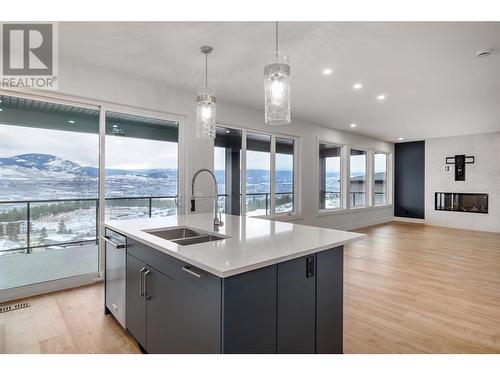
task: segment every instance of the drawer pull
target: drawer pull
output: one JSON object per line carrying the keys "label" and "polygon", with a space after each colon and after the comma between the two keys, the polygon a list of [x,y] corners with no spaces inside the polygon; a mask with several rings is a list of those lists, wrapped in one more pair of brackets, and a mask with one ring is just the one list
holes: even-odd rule
{"label": "drawer pull", "polygon": [[144,297],[146,300],[150,300],[151,298],[150,293],[149,295],[148,280],[149,279],[148,277],[151,273],[150,269],[149,271],[148,269],[144,274],[144,284],[145,286]]}
{"label": "drawer pull", "polygon": [[143,272],[146,271],[146,267],[143,267],[140,271],[140,296],[143,297],[145,293],[144,292],[144,287],[143,276]]}
{"label": "drawer pull", "polygon": [[183,269],[182,270],[198,278],[202,278],[208,275],[207,274],[207,273],[201,270],[195,270],[190,266],[185,266],[181,268]]}

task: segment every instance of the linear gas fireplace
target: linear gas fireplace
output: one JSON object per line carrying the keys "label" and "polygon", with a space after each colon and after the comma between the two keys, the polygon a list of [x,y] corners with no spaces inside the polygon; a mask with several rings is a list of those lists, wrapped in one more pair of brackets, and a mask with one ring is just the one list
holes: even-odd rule
{"label": "linear gas fireplace", "polygon": [[488,194],[484,193],[458,193],[436,192],[435,195],[435,210],[464,212],[475,213],[479,213],[488,214]]}

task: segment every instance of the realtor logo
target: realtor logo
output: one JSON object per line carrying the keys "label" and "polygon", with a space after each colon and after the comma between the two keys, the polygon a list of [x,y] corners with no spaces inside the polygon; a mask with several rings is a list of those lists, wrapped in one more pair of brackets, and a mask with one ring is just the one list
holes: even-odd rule
{"label": "realtor logo", "polygon": [[57,23],[3,23],[1,29],[2,52],[1,63],[1,87],[28,89],[57,89],[57,70],[58,66],[57,61]]}

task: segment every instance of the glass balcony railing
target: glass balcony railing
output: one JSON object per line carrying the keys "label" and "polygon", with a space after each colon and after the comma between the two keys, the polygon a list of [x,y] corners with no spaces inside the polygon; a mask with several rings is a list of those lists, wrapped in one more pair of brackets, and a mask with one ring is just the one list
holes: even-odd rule
{"label": "glass balcony railing", "polygon": [[[92,243],[97,243],[99,203],[98,199],[84,199],[33,200],[19,201],[0,201],[0,256],[19,253],[26,254],[52,249],[62,248]],[[154,197],[128,197],[106,198],[106,220],[132,219],[132,218],[175,215],[177,211],[177,196],[156,196]]]}

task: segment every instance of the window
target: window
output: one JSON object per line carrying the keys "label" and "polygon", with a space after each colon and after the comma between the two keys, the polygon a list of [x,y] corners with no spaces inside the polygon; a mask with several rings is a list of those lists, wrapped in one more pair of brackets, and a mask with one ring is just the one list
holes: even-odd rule
{"label": "window", "polygon": [[271,192],[270,188],[271,184],[270,180],[271,174],[271,136],[263,134],[247,132],[246,163],[246,212],[248,216],[261,216],[270,214],[270,198]]}
{"label": "window", "polygon": [[227,196],[226,191],[226,148],[214,146],[214,172],[216,177],[218,189],[218,200],[219,212],[224,213],[226,212],[226,200]]}
{"label": "window", "polygon": [[216,136],[214,144],[214,170],[216,177],[218,186],[219,202],[220,212],[236,215],[240,215],[241,211],[241,159],[242,137],[242,131],[228,128],[216,127]]}
{"label": "window", "polygon": [[319,182],[320,190],[319,195],[320,209],[337,209],[342,207],[342,182],[341,167],[341,147],[336,145],[332,145],[324,143],[319,143]]}
{"label": "window", "polygon": [[275,213],[285,213],[294,211],[294,139],[276,138],[275,167]]}
{"label": "window", "polygon": [[[222,212],[229,213],[234,215],[263,216],[277,214],[289,214],[295,211],[296,205],[295,179],[296,147],[296,141],[291,138],[247,131],[224,127],[217,127],[214,145],[214,170],[217,180],[219,196],[219,206]],[[242,166],[243,155],[245,155],[246,167]],[[242,177],[245,177],[245,186],[242,190]]]}
{"label": "window", "polygon": [[350,152],[350,207],[363,207],[367,205],[366,195],[367,193],[367,186],[366,182],[367,178],[367,152],[363,150],[351,149]]}
{"label": "window", "polygon": [[178,194],[178,123],[163,120],[106,111],[106,195],[106,219],[116,220],[142,217],[165,216],[175,215],[177,211],[176,199]]}
{"label": "window", "polygon": [[373,192],[374,196],[374,206],[388,204],[388,188],[387,179],[388,161],[387,154],[375,152],[374,155],[374,188]]}

